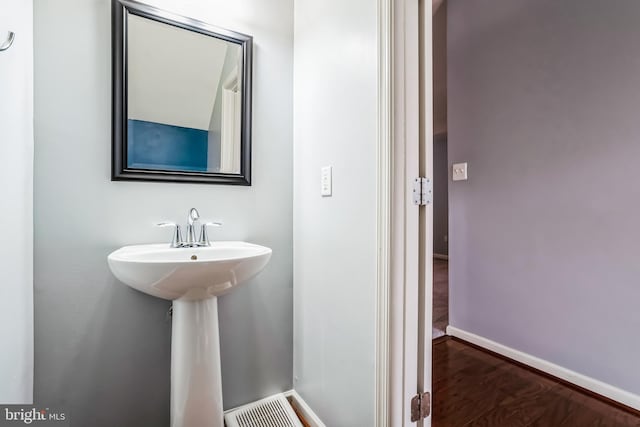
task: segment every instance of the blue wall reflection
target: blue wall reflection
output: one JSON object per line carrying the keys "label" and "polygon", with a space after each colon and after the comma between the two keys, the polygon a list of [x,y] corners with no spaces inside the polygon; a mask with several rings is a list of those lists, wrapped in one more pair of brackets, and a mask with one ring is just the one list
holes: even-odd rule
{"label": "blue wall reflection", "polygon": [[127,164],[128,168],[180,171],[206,172],[208,155],[208,131],[137,120],[128,120],[128,143]]}

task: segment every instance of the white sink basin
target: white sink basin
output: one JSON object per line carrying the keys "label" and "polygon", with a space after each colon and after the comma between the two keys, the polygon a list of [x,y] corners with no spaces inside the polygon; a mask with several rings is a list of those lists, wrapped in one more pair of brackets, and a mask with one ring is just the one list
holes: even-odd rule
{"label": "white sink basin", "polygon": [[269,248],[244,242],[213,242],[210,247],[188,248],[170,248],[168,244],[155,244],[127,246],[117,250],[108,256],[108,263],[112,272],[120,281],[133,288],[150,295],[169,300],[201,300],[221,295],[228,292],[236,286],[258,274],[267,264],[273,251]]}
{"label": "white sink basin", "polygon": [[169,244],[155,244],[127,246],[117,250],[108,256],[108,264],[113,274],[126,285],[150,295],[173,301],[171,368],[171,427],[224,427],[218,322],[217,297],[232,290],[236,286],[258,274],[267,264],[273,251],[269,248],[244,242],[215,242],[208,247],[186,248],[171,248]]}

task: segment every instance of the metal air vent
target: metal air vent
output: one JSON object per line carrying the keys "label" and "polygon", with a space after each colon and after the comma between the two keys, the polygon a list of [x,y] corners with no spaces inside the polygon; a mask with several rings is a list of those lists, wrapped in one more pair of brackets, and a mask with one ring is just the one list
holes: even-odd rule
{"label": "metal air vent", "polygon": [[286,398],[283,394],[273,396],[240,407],[230,412],[225,415],[226,427],[303,427],[297,416]]}

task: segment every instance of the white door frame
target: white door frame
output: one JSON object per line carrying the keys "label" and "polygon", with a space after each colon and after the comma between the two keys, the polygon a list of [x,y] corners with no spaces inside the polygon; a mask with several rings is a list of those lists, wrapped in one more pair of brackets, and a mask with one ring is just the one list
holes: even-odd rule
{"label": "white door frame", "polygon": [[[431,392],[432,386],[433,295],[433,202],[420,209],[420,249],[419,310],[419,342],[418,346],[420,350],[419,361],[418,386],[419,390]],[[419,46],[419,120],[419,143],[420,175],[430,178],[433,183],[433,68],[432,18],[433,14],[432,0],[419,0],[419,32],[418,36]],[[424,427],[431,426],[431,417],[423,422]]]}
{"label": "white door frame", "polygon": [[[377,272],[376,412],[376,427],[408,427],[413,425],[410,419],[410,400],[418,391],[431,391],[431,266],[419,260],[421,241],[424,259],[432,250],[431,241],[432,207],[420,208],[412,204],[412,182],[421,173],[431,172],[431,143],[425,138],[424,151],[420,149],[420,135],[429,135],[432,124],[431,84],[423,85],[427,90],[420,96],[421,82],[431,82],[431,8],[420,7],[418,2],[426,0],[378,0],[378,121],[377,240],[378,268]],[[425,20],[423,43],[424,62],[420,68],[420,40],[419,13]],[[432,420],[428,419],[416,425],[429,427]],[[425,118],[421,129],[421,110]],[[424,223],[421,237],[420,220]]]}
{"label": "white door frame", "polygon": [[377,222],[376,322],[375,427],[391,427],[393,397],[391,384],[395,374],[391,372],[392,364],[391,350],[394,348],[391,315],[392,311],[391,304],[392,211],[393,155],[393,79],[392,34],[393,0],[378,0],[378,119],[377,142]]}

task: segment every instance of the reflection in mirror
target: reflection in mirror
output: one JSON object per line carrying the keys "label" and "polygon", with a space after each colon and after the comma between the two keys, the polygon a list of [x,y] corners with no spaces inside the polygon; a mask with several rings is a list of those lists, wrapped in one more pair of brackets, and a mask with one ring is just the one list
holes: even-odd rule
{"label": "reflection in mirror", "polygon": [[217,183],[250,185],[251,81],[252,37],[163,11],[147,5],[126,0],[112,0],[114,9],[113,46],[114,95],[113,180],[130,179]]}
{"label": "reflection in mirror", "polygon": [[234,174],[240,173],[241,94],[241,46],[236,44],[141,17],[129,14],[127,43],[128,57],[128,147],[127,168],[229,173]]}

